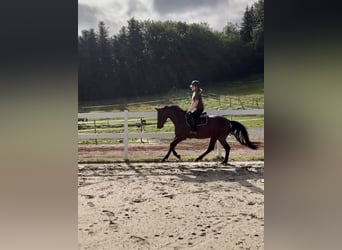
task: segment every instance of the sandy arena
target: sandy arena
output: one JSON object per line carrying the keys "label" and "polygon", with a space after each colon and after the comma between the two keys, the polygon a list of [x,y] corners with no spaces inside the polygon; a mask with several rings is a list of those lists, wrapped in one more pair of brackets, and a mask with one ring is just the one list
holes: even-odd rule
{"label": "sandy arena", "polygon": [[250,162],[232,162],[233,165],[225,166],[217,163],[207,162],[195,163],[189,162],[92,164],[79,164],[79,185],[78,189],[79,203],[79,249],[85,249],[138,250],[149,249],[215,249],[219,250],[250,249],[264,249],[264,162]]}

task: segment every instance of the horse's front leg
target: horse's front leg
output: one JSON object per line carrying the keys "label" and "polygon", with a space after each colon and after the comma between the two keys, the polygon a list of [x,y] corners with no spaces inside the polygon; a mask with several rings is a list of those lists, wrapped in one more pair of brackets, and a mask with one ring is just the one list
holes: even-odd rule
{"label": "horse's front leg", "polygon": [[181,157],[178,153],[177,153],[175,149],[173,149],[172,152],[176,158],[178,158],[180,161]]}
{"label": "horse's front leg", "polygon": [[171,152],[173,152],[175,156],[179,159],[181,157],[176,153],[175,149],[176,145],[183,140],[185,140],[178,137],[176,137],[170,144],[170,146],[168,152],[165,156],[161,161],[163,162],[167,159],[168,159],[169,156]]}

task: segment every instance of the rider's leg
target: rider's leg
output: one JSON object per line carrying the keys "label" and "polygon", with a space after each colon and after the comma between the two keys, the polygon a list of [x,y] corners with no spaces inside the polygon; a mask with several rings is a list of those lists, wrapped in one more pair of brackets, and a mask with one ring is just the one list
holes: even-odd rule
{"label": "rider's leg", "polygon": [[186,114],[187,120],[190,126],[191,131],[195,131],[195,120],[193,116],[193,113],[190,113],[190,112]]}
{"label": "rider's leg", "polygon": [[195,110],[193,113],[192,111],[191,115],[193,123],[192,131],[197,132],[197,130],[196,119],[199,118],[203,110],[197,110],[199,109]]}

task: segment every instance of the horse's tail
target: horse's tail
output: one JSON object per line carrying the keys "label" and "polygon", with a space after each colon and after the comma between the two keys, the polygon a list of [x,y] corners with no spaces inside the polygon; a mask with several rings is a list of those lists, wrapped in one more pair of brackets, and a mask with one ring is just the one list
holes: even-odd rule
{"label": "horse's tail", "polygon": [[257,146],[249,140],[248,132],[247,131],[245,127],[240,123],[236,121],[230,121],[232,125],[232,128],[230,133],[232,133],[235,137],[241,144],[246,146],[252,149],[257,149]]}

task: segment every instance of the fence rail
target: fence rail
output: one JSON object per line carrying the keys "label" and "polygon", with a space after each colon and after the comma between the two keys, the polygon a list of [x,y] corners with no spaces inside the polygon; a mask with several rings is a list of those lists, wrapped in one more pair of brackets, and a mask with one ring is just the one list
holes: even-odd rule
{"label": "fence rail", "polygon": [[[78,136],[79,139],[123,139],[124,147],[124,159],[127,160],[128,158],[128,140],[135,138],[150,138],[165,139],[174,137],[174,133],[168,132],[161,132],[139,133],[128,133],[128,118],[137,118],[148,117],[157,118],[157,112],[128,112],[126,109],[124,112],[120,112],[86,113],[78,113],[78,119],[100,119],[119,118],[123,118],[124,129],[124,133],[79,133]],[[264,109],[251,109],[247,110],[207,110],[208,115],[232,116],[241,115],[264,115]],[[263,135],[264,132],[263,129],[249,129],[248,132],[255,135]],[[221,149],[218,145],[218,155],[222,154],[221,153]]]}

